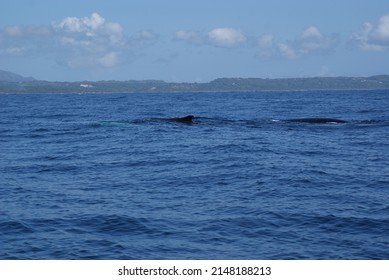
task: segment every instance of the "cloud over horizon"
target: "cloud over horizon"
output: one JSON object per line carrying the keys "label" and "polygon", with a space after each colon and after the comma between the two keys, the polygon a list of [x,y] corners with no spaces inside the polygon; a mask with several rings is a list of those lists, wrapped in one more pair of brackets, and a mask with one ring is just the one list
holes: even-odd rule
{"label": "cloud over horizon", "polygon": [[197,45],[200,45],[204,43],[204,38],[202,38],[202,36],[196,32],[187,30],[180,30],[175,32],[175,39],[181,41],[183,41]]}
{"label": "cloud over horizon", "polygon": [[352,35],[351,41],[356,43],[362,50],[373,51],[383,51],[389,48],[389,14],[385,14],[384,16],[380,17],[376,23],[366,22],[363,25],[362,29],[358,32]]}
{"label": "cloud over horizon", "polygon": [[68,54],[66,63],[71,67],[94,66],[112,67],[120,63],[120,53],[124,50],[126,43],[123,34],[123,28],[119,23],[106,21],[103,17],[96,13],[92,13],[90,17],[79,18],[73,17],[67,17],[58,23],[53,23],[52,26],[56,35],[56,39],[65,52]]}
{"label": "cloud over horizon", "polygon": [[246,43],[247,39],[246,35],[241,31],[237,29],[223,27],[225,28],[216,28],[211,30],[206,34],[201,34],[197,32],[188,30],[180,30],[175,33],[175,39],[181,41],[182,41],[196,45],[202,45],[206,44],[217,47],[226,48],[232,48],[240,46]]}
{"label": "cloud over horizon", "polygon": [[208,38],[211,43],[212,44],[218,47],[230,48],[244,44],[247,40],[246,36],[239,30],[232,28],[217,28],[208,32]]}
{"label": "cloud over horizon", "polygon": [[116,65],[120,62],[119,55],[124,48],[125,42],[121,25],[114,22],[108,22],[97,13],[92,13],[90,17],[79,18],[73,17],[66,17],[58,23],[52,23],[51,25],[39,26],[32,25],[24,26],[8,26],[0,29],[0,56],[11,57],[27,57],[52,56],[55,61],[70,67],[87,67],[91,66],[112,67]]}
{"label": "cloud over horizon", "polygon": [[29,26],[8,26],[0,30],[0,56],[15,57],[20,57],[25,55],[29,53],[36,53],[37,49],[37,46],[41,45],[44,46],[46,41],[50,40],[50,36],[52,36],[52,31],[50,27],[46,26],[39,26],[31,25]]}
{"label": "cloud over horizon", "polygon": [[[133,61],[132,57],[145,56],[149,54],[144,48],[155,48],[149,53],[155,56],[149,59],[154,61],[162,58],[167,55],[157,50],[175,48],[173,53],[178,53],[180,45],[176,42],[182,42],[190,44],[194,47],[214,47],[216,52],[223,53],[225,48],[228,54],[235,50],[245,48],[246,55],[268,60],[298,60],[308,56],[330,54],[341,44],[340,35],[335,32],[330,34],[325,34],[317,25],[311,24],[295,36],[290,38],[283,38],[275,32],[272,33],[262,29],[262,34],[249,34],[235,27],[223,27],[211,28],[200,31],[177,28],[169,42],[154,30],[146,29],[129,34],[120,23],[107,19],[95,12],[85,17],[76,17],[68,16],[46,25],[15,25],[0,27],[0,57],[6,57],[11,59],[49,57],[50,61],[62,66],[73,68],[97,68],[102,69],[116,67]],[[389,14],[385,14],[373,22],[365,22],[360,30],[351,34],[342,34],[347,38],[362,51],[385,51],[389,49]],[[162,44],[170,44],[168,47]]]}
{"label": "cloud over horizon", "polygon": [[314,26],[310,26],[302,32],[300,36],[292,41],[281,42],[277,43],[274,42],[274,37],[272,34],[268,34],[261,36],[258,40],[258,44],[261,49],[262,56],[267,58],[274,57],[281,57],[286,59],[291,60],[297,59],[309,54],[318,53],[326,53],[332,50],[337,46],[339,41],[337,35],[333,34],[328,36],[322,34],[318,27]]}

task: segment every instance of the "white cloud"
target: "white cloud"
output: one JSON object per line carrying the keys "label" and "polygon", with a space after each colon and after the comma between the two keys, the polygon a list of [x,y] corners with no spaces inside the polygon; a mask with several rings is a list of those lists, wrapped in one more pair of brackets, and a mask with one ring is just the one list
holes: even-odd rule
{"label": "white cloud", "polygon": [[34,55],[38,53],[46,47],[48,39],[52,33],[52,31],[49,27],[45,26],[8,26],[4,28],[0,29],[0,55],[13,57],[20,56],[24,56],[33,53]]}
{"label": "white cloud", "polygon": [[50,28],[46,26],[28,26],[24,27],[20,26],[10,26],[6,27],[1,31],[2,35],[8,38],[16,39],[20,38],[24,38],[28,37],[30,39],[35,39],[39,38],[46,37],[52,34],[52,32]]}
{"label": "white cloud", "polygon": [[67,17],[58,23],[54,23],[53,27],[57,39],[68,57],[68,65],[73,68],[80,67],[90,67],[95,66],[112,67],[120,63],[120,53],[125,50],[128,44],[123,35],[123,28],[119,23],[106,21],[103,17],[96,13],[92,13],[90,17],[79,18],[73,17]]}
{"label": "white cloud", "polygon": [[153,32],[154,31],[147,30],[143,30],[130,37],[128,43],[134,48],[142,48],[142,47],[154,44],[158,39],[158,35]]}
{"label": "white cloud", "polygon": [[96,29],[97,29],[104,24],[105,20],[105,19],[98,14],[97,13],[93,13],[90,18],[87,18],[87,17],[83,19],[83,23],[87,26],[95,30]]}
{"label": "white cloud", "polygon": [[139,39],[144,40],[151,40],[155,39],[156,35],[152,32],[150,31],[144,30],[140,32],[139,31],[138,37]]}
{"label": "white cloud", "polygon": [[106,22],[106,20],[97,13],[93,13],[90,17],[79,18],[73,17],[68,17],[64,19],[58,24],[54,23],[53,27],[57,34],[61,35],[64,37],[87,41],[91,43],[88,45],[97,44],[103,44],[115,46],[121,44],[123,39],[123,29],[119,23],[111,22]]}
{"label": "white cloud", "polygon": [[[310,54],[319,52],[324,53],[329,51],[333,49],[337,44],[338,40],[336,35],[325,36],[321,32],[316,26],[310,26],[301,33],[300,37],[290,42],[284,42],[276,44],[275,50],[272,53],[267,50],[263,50],[263,53],[268,56],[270,52],[274,57],[274,55],[283,57],[287,59],[297,59],[303,56]],[[260,38],[259,44],[262,48],[267,47],[264,43],[267,41],[262,42]],[[274,43],[271,41],[272,45]],[[267,40],[270,42],[270,39]]]}
{"label": "white cloud", "polygon": [[58,30],[62,30],[68,32],[86,32],[88,33],[92,31],[97,29],[103,25],[105,21],[106,20],[99,15],[100,14],[94,13],[88,18],[89,17],[80,18],[72,17],[68,17],[64,19],[58,24],[54,24],[54,25]]}
{"label": "white cloud", "polygon": [[281,55],[286,58],[289,59],[297,59],[299,56],[296,50],[294,49],[290,46],[286,44],[282,43],[281,43],[279,44],[278,45],[278,49]]}
{"label": "white cloud", "polygon": [[237,47],[245,43],[246,43],[247,39],[244,33],[239,30],[232,28],[217,28],[212,30],[211,30],[205,35],[199,33],[194,31],[186,30],[180,30],[175,33],[174,38],[177,40],[197,45],[203,45],[207,44],[218,47],[226,48],[230,48]]}
{"label": "white cloud", "polygon": [[124,62],[124,59],[130,58],[133,52],[139,49],[156,42],[158,37],[155,33],[149,30],[139,32],[131,36],[124,34],[124,30],[120,23],[109,21],[97,13],[93,13],[86,17],[66,17],[49,25],[37,26],[32,25],[0,27],[0,55],[9,57],[24,56],[24,57],[31,56],[36,57],[40,55],[52,57],[57,63],[74,68],[113,67]]}
{"label": "white cloud", "polygon": [[180,30],[175,33],[175,39],[185,41],[194,44],[198,45],[202,44],[204,40],[203,39],[199,34],[193,31],[181,30]]}
{"label": "white cloud", "polygon": [[323,37],[321,33],[318,28],[314,26],[311,26],[305,30],[302,34],[302,38],[307,39],[315,38],[317,39],[321,39]]}
{"label": "white cloud", "polygon": [[274,36],[271,34],[266,34],[262,36],[258,39],[258,44],[262,47],[272,47],[273,45]]}
{"label": "white cloud", "polygon": [[246,42],[247,40],[246,36],[240,31],[236,29],[230,28],[218,28],[211,30],[208,34],[208,38],[211,44],[216,45],[214,46],[229,48],[237,46],[242,44]]}
{"label": "white cloud", "polygon": [[358,33],[354,33],[352,36],[352,41],[358,45],[361,49],[371,51],[381,51],[385,50],[389,48],[389,14],[386,14],[379,19],[377,23],[366,22]]}
{"label": "white cloud", "polygon": [[20,56],[24,55],[26,50],[24,48],[18,47],[8,47],[10,48],[0,49],[0,55],[11,56]]}
{"label": "white cloud", "polygon": [[117,23],[111,22],[109,22],[105,24],[104,29],[104,33],[107,33],[112,44],[119,44],[122,42],[123,38],[123,29],[121,25]]}
{"label": "white cloud", "polygon": [[9,26],[4,29],[5,36],[6,35],[11,37],[22,36],[23,34],[23,32],[21,27],[15,26]]}
{"label": "white cloud", "polygon": [[323,36],[318,28],[314,26],[311,26],[304,30],[298,43],[299,43],[299,49],[298,51],[302,54],[311,52],[316,50],[329,48],[328,47],[330,46],[330,41],[329,37],[327,37]]}
{"label": "white cloud", "polygon": [[381,39],[387,41],[389,40],[389,14],[388,14],[386,15],[385,15],[380,18],[378,23],[376,33],[377,31],[377,36]]}
{"label": "white cloud", "polygon": [[118,53],[114,52],[109,52],[111,53],[108,53],[98,60],[101,65],[105,67],[111,67],[116,66],[119,62],[119,57]]}
{"label": "white cloud", "polygon": [[333,34],[331,35],[326,36],[322,34],[318,28],[314,26],[310,26],[303,32],[299,43],[300,43],[300,51],[303,53],[309,53],[315,51],[327,51],[332,49],[337,45],[338,41],[338,40],[337,36]]}

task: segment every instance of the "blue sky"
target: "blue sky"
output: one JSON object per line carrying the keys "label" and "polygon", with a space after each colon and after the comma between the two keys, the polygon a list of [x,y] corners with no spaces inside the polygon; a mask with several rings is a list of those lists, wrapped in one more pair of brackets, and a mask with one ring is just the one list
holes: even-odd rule
{"label": "blue sky", "polygon": [[0,69],[40,79],[56,81],[156,79],[177,82],[206,82],[219,77],[253,77],[270,78],[326,76],[366,76],[389,73],[389,2],[385,0],[340,0],[336,1],[288,0],[109,0],[13,0],[0,2]]}

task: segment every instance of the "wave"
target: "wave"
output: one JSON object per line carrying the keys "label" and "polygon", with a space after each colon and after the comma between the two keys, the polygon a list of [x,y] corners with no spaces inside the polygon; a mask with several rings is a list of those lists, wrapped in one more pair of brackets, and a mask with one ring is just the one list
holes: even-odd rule
{"label": "wave", "polygon": [[[38,231],[43,230],[47,231],[47,227],[53,230],[60,230],[79,234],[89,232],[93,232],[102,234],[115,235],[135,235],[152,233],[155,231],[147,226],[148,221],[146,219],[138,218],[122,215],[117,215],[113,214],[111,215],[83,215],[81,216],[77,215],[71,218],[51,219],[34,219],[29,221],[30,227],[27,227],[20,223],[15,224],[14,228],[20,228],[25,230],[30,229],[30,230],[34,229]],[[9,224],[4,224],[5,228]],[[1,223],[0,228],[1,230]]]}
{"label": "wave", "polygon": [[3,221],[5,222],[0,222],[0,232],[5,235],[10,234],[25,234],[34,232],[33,228],[26,224],[18,221]]}

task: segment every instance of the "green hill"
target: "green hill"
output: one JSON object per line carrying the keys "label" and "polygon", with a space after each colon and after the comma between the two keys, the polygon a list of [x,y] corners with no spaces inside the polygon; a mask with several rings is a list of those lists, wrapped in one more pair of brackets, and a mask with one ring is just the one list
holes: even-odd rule
{"label": "green hill", "polygon": [[147,80],[139,81],[135,80],[121,81],[102,81],[92,82],[88,81],[76,82],[57,82],[39,81],[24,77],[8,72],[0,71],[0,93],[127,93],[178,92],[250,92],[273,91],[304,91],[327,90],[366,90],[389,89],[389,75],[383,75],[367,77],[324,77],[302,78],[269,79],[255,78],[222,78],[214,80],[208,83],[171,83],[159,80]]}
{"label": "green hill", "polygon": [[0,70],[0,82],[23,82],[36,80],[34,78],[28,77],[24,77],[22,76],[11,72]]}

